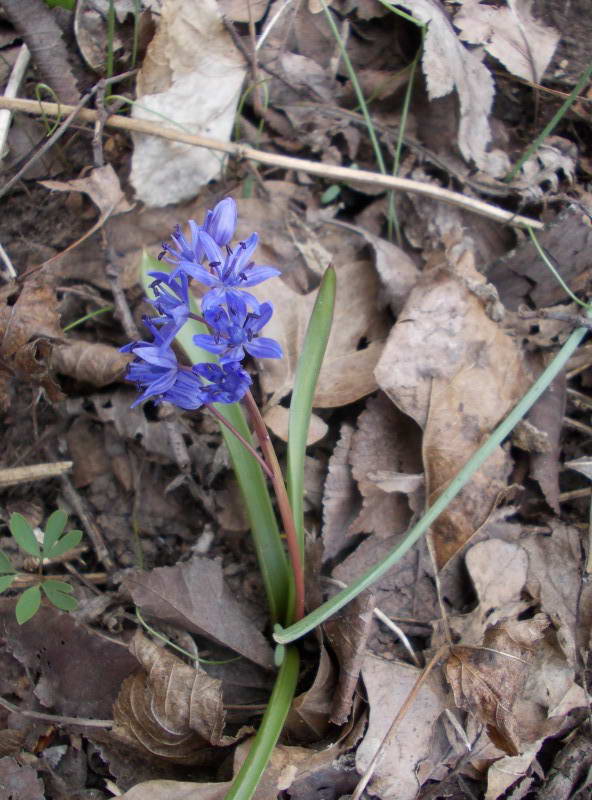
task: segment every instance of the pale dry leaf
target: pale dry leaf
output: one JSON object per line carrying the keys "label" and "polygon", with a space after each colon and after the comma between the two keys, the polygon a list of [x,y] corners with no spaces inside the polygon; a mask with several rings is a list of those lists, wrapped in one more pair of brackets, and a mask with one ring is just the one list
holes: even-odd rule
{"label": "pale dry leaf", "polygon": [[77,191],[87,194],[99,209],[101,221],[112,215],[126,213],[134,207],[128,203],[121,187],[119,179],[112,166],[108,163],[107,165],[93,169],[89,175],[83,178],[74,179],[66,182],[49,180],[40,182],[42,186],[55,191]]}
{"label": "pale dry leaf", "polygon": [[10,756],[5,756],[0,759],[0,785],[7,800],[46,800],[42,782],[33,766],[27,764]]}
{"label": "pale dry leaf", "polygon": [[117,739],[150,755],[178,763],[190,764],[200,762],[202,754],[198,751],[211,746],[228,746],[246,733],[241,730],[237,737],[223,736],[225,718],[220,681],[209,676],[204,670],[192,667],[164,648],[155,644],[138,630],[130,643],[130,651],[142,665],[143,671],[137,672],[124,681],[113,709],[115,726],[112,732]]}
{"label": "pale dry leaf", "polygon": [[349,531],[350,526],[358,512],[359,502],[355,483],[349,462],[351,443],[354,432],[354,428],[347,423],[343,423],[340,429],[340,436],[329,461],[323,496],[323,516],[322,539],[324,552],[323,559],[328,560],[334,557],[349,544],[353,536]]}
{"label": "pale dry leaf", "polygon": [[[540,748],[541,742],[537,741],[526,748],[518,756],[505,756],[495,761],[487,771],[487,788],[484,800],[496,800],[504,795],[508,788],[527,776],[531,769],[531,765]],[[530,788],[532,778],[527,778],[526,784],[520,784],[526,788]]]}
{"label": "pale dry leaf", "polygon": [[460,30],[460,38],[474,45],[478,44],[484,46],[487,52],[499,60],[509,72],[526,80],[539,83],[552,58],[560,38],[559,33],[532,15],[532,0],[511,0],[506,7],[489,5],[478,0],[462,0],[462,6],[454,17],[454,26]]}
{"label": "pale dry leaf", "polygon": [[427,26],[422,64],[426,79],[429,98],[434,99],[445,96],[455,88],[458,94],[460,107],[460,121],[458,133],[458,145],[466,161],[474,161],[479,168],[493,177],[500,177],[508,172],[510,164],[507,155],[500,150],[490,149],[491,133],[489,118],[494,96],[494,85],[492,77],[485,65],[480,61],[478,53],[467,50],[460,42],[442,5],[434,0],[403,0],[400,4]]}
{"label": "pale dry leaf", "polygon": [[262,634],[247,615],[244,602],[239,602],[224,581],[220,560],[195,557],[191,561],[172,567],[163,567],[127,576],[124,581],[136,604],[141,607],[142,612],[180,628],[208,637],[220,644],[233,650],[263,667],[271,668],[273,661],[273,651]]}
{"label": "pale dry leaf", "polygon": [[[137,103],[133,105],[132,115],[138,119],[148,119],[163,125],[163,116],[169,127],[176,125],[187,131],[224,141],[229,140],[245,72],[244,60],[225,28],[216,0],[203,0],[198,4],[175,0],[164,0],[158,30],[148,49],[137,81]],[[200,187],[220,174],[226,160],[220,153],[147,135],[135,134],[130,179],[138,197],[149,206],[162,206],[194,197]]]}
{"label": "pale dry leaf", "polygon": [[553,520],[551,536],[532,534],[521,539],[521,544],[528,555],[529,561],[528,576],[526,585],[529,592],[533,597],[540,601],[542,610],[550,617],[556,627],[558,640],[570,665],[575,667],[577,662],[576,637],[577,614],[582,568],[581,536],[576,528]]}
{"label": "pale dry leaf", "polygon": [[[561,433],[565,412],[567,396],[566,372],[562,371],[551,383],[547,389],[531,409],[528,415],[528,421],[545,437],[547,448],[530,453],[530,461],[531,475],[539,484],[547,502],[557,515],[560,515],[559,493],[559,477],[561,450]],[[544,359],[541,364],[541,372],[546,364]]]}
{"label": "pale dry leaf", "polygon": [[[279,438],[284,442],[288,442],[288,435],[290,411],[282,405],[271,406],[269,411],[265,413],[264,420],[267,427]],[[313,413],[311,417],[307,435],[306,445],[309,446],[321,440],[327,435],[328,429],[327,423],[320,417]]]}
{"label": "pale dry leaf", "polygon": [[592,457],[588,456],[583,456],[573,460],[565,462],[564,466],[570,469],[572,469],[586,476],[590,480],[592,480]]}
{"label": "pale dry leaf", "polygon": [[[437,677],[433,671],[419,689],[410,708],[391,734],[382,750],[369,791],[385,799],[414,800],[420,788],[416,772],[419,765],[429,763],[434,767],[445,754],[434,744],[433,729],[445,706],[445,694]],[[364,773],[398,712],[412,690],[422,671],[405,663],[385,661],[367,653],[362,670],[362,675],[367,692],[370,712],[368,730],[356,753],[356,768],[360,774]]]}
{"label": "pale dry leaf", "polygon": [[513,712],[514,705],[522,692],[528,676],[529,665],[533,660],[537,642],[541,639],[549,623],[545,614],[538,614],[531,619],[522,621],[508,620],[498,623],[486,631],[481,647],[454,646],[445,664],[445,673],[453,691],[457,707],[470,711],[486,725],[488,736],[494,744],[508,754],[514,756],[521,752],[521,742],[517,716]]}
{"label": "pale dry leaf", "polygon": [[103,387],[121,378],[131,359],[129,354],[121,353],[118,349],[103,343],[78,340],[52,348],[51,367],[55,371],[96,387]]}
{"label": "pale dry leaf", "polygon": [[[469,265],[465,263],[463,277],[458,277],[444,269],[435,269],[426,274],[413,290],[390,335],[375,373],[380,386],[404,413],[412,417],[424,429],[423,456],[429,504],[433,503],[468,459],[528,388],[528,372],[520,347],[487,313],[487,297],[480,299],[482,284],[473,268],[475,290]],[[437,520],[432,529],[438,566],[443,566],[469,539],[488,516],[498,495],[505,487],[511,464],[505,452],[499,447]]]}
{"label": "pale dry leaf", "polygon": [[383,470],[389,470],[416,475],[421,469],[421,455],[420,432],[412,420],[397,409],[383,393],[368,401],[366,410],[360,415],[352,443],[350,458],[352,472],[363,500],[362,510],[348,531],[352,533],[368,532],[384,537],[405,531],[411,515],[410,509],[404,494],[383,491],[380,486],[369,478],[369,474]]}
{"label": "pale dry leaf", "polygon": [[268,0],[251,0],[247,3],[243,0],[218,0],[218,4],[223,15],[229,20],[236,22],[259,22],[265,14],[268,6]]}

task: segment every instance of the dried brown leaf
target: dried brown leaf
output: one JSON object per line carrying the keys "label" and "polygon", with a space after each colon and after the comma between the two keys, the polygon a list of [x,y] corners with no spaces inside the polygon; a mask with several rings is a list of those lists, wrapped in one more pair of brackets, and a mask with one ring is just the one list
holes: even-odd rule
{"label": "dried brown leaf", "polygon": [[335,669],[325,647],[321,647],[318,667],[312,686],[303,693],[297,696],[292,703],[285,725],[287,730],[295,740],[304,743],[313,743],[323,739],[329,728],[329,720],[336,683]]}
{"label": "dried brown leaf", "polygon": [[[284,442],[288,442],[288,437],[289,419],[290,413],[288,409],[280,405],[275,405],[264,416],[264,421],[269,429]],[[307,436],[306,446],[311,446],[325,437],[328,431],[328,425],[322,418],[313,413],[311,418]]]}
{"label": "dried brown leaf", "polygon": [[359,417],[357,430],[353,437],[350,458],[353,474],[363,499],[363,509],[350,527],[350,533],[369,532],[384,537],[403,532],[407,527],[411,514],[407,500],[403,494],[383,491],[376,482],[370,479],[370,474],[386,470],[415,474],[421,471],[421,450],[419,430],[412,420],[397,409],[383,393],[368,401],[366,410]]}
{"label": "dried brown leaf", "polygon": [[541,603],[541,608],[550,618],[556,627],[558,640],[569,664],[574,668],[577,663],[576,635],[577,625],[578,603],[582,570],[581,536],[576,528],[554,520],[552,527],[552,536],[530,535],[520,539],[520,543],[528,555],[528,574],[526,586],[530,594]]}
{"label": "dried brown leaf", "polygon": [[354,697],[366,651],[367,642],[372,628],[375,599],[372,593],[366,590],[325,623],[324,630],[339,663],[339,678],[332,702],[330,721],[338,725],[344,725],[350,714]]}
{"label": "dried brown leaf", "polygon": [[0,785],[7,800],[46,800],[42,780],[37,776],[37,772],[32,766],[24,764],[13,757],[5,756],[0,759]]}
{"label": "dried brown leaf", "polygon": [[535,18],[531,13],[532,0],[514,0],[505,7],[497,7],[482,3],[477,0],[462,0],[462,6],[454,17],[454,25],[461,31],[461,39],[474,45],[478,44],[484,46],[488,53],[496,58],[507,68],[509,72],[526,80],[539,83],[550,62],[560,37],[558,32]]}
{"label": "dried brown leaf", "polygon": [[46,391],[51,400],[55,401],[61,398],[59,388],[49,373],[48,364],[53,341],[63,339],[59,321],[55,292],[51,286],[44,282],[42,277],[37,276],[25,282],[15,301],[14,296],[17,290],[11,286],[5,287],[0,295],[0,407],[7,408],[10,402],[9,395],[10,385],[13,378],[40,384]]}
{"label": "dried brown leaf", "polygon": [[131,593],[135,603],[141,607],[143,613],[176,626],[210,638],[218,643],[235,651],[261,666],[269,668],[273,665],[273,651],[264,637],[247,615],[244,604],[239,602],[224,580],[220,561],[195,557],[190,562],[126,576],[124,582]]}
{"label": "dried brown leaf", "polygon": [[137,631],[130,645],[130,652],[142,663],[143,671],[129,677],[123,684],[113,710],[116,725],[112,733],[120,740],[148,754],[178,763],[198,763],[203,756],[199,751],[211,746],[224,746],[234,743],[245,731],[240,732],[238,737],[223,736],[225,716],[222,699],[221,682],[200,669],[195,669],[165,649],[155,644]]}
{"label": "dried brown leaf", "polygon": [[[380,289],[378,279],[370,263],[366,261],[349,261],[337,265],[337,293],[333,325],[313,402],[314,407],[335,407],[350,403],[375,390],[376,384],[372,372],[382,350],[383,338],[386,333],[386,316],[376,311]],[[260,362],[260,378],[264,392],[272,394],[270,405],[274,405],[291,391],[297,364],[309,319],[317,292],[300,295],[279,279],[266,283],[264,290],[257,286],[252,290],[260,299],[271,300],[276,311],[266,328],[266,334],[279,341],[284,351],[284,359]],[[367,343],[366,347],[358,349],[362,342]]]}
{"label": "dried brown leaf", "polygon": [[353,536],[349,531],[351,524],[358,513],[359,507],[359,502],[350,464],[350,457],[351,443],[354,432],[354,428],[347,423],[343,423],[340,430],[340,436],[329,462],[323,497],[323,518],[322,539],[324,552],[323,556],[324,560],[332,559],[349,544]]}
{"label": "dried brown leaf", "polygon": [[[57,611],[53,606],[43,605],[35,616],[25,625],[19,626],[14,616],[15,599],[1,599],[0,604],[0,629],[10,651],[34,675],[41,674],[34,690],[38,700],[46,707],[50,707],[59,714],[107,719],[111,718],[111,708],[122,682],[138,666],[125,647],[96,634],[87,627],[76,622],[71,615]],[[96,676],[100,664],[100,680],[89,680],[89,676]]]}
{"label": "dried brown leaf", "polygon": [[[434,727],[445,706],[445,695],[437,676],[433,671],[420,688],[409,710],[396,727],[384,745],[369,789],[371,794],[376,794],[385,799],[414,800],[419,789],[417,771],[420,765],[428,772],[436,766],[444,755],[444,743],[441,737],[434,736]],[[422,671],[405,663],[386,661],[367,653],[362,671],[362,676],[367,690],[370,712],[368,730],[356,753],[356,768],[362,775],[371,761],[398,712],[412,690]]]}
{"label": "dried brown leaf", "polygon": [[[459,278],[445,270],[435,270],[428,273],[413,291],[390,336],[376,371],[378,383],[403,412],[411,416],[424,429],[423,456],[429,504],[435,500],[490,432],[528,388],[528,373],[520,347],[486,312],[487,288],[469,263],[465,262],[463,278]],[[438,567],[443,566],[469,539],[488,516],[498,495],[505,488],[510,466],[508,455],[499,447],[432,527]]]}
{"label": "dried brown leaf", "polygon": [[88,176],[64,182],[60,181],[41,181],[42,185],[49,189],[59,191],[77,191],[87,194],[99,209],[100,213],[100,221],[104,221],[108,217],[130,211],[133,207],[127,201],[121,187],[119,179],[112,166],[109,164],[93,169]]}
{"label": "dried brown leaf", "polygon": [[495,177],[500,177],[506,173],[509,167],[509,159],[505,153],[488,147],[491,140],[491,132],[488,119],[494,96],[494,86],[491,74],[481,61],[477,52],[471,52],[460,43],[445,10],[436,0],[409,0],[399,3],[416,18],[427,25],[422,62],[430,100],[442,97],[456,89],[460,104],[460,121],[458,133],[458,145],[466,161],[473,160],[480,169]]}
{"label": "dried brown leaf", "polygon": [[81,339],[67,344],[54,347],[52,352],[51,367],[55,371],[96,387],[103,387],[121,378],[130,360],[130,356],[109,345],[98,342],[88,342]]}
{"label": "dried brown leaf", "polygon": [[95,479],[109,473],[111,469],[111,462],[105,449],[103,433],[97,431],[97,426],[90,419],[83,417],[77,417],[66,434],[69,453],[73,460],[73,481],[76,488],[87,486]]}
{"label": "dried brown leaf", "polygon": [[548,626],[548,619],[543,613],[529,620],[500,622],[486,632],[482,647],[454,646],[445,666],[446,675],[454,694],[456,705],[476,715],[486,726],[489,737],[495,745],[512,756],[520,754],[520,739],[518,722],[512,710],[525,685],[536,645]]}

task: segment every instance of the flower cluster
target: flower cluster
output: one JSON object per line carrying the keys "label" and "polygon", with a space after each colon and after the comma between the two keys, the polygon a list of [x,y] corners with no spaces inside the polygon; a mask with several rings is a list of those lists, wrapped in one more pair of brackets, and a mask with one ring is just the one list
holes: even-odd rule
{"label": "flower cluster", "polygon": [[[277,341],[258,335],[273,314],[271,302],[260,303],[247,289],[279,274],[278,270],[270,266],[256,265],[251,259],[258,243],[258,235],[254,233],[232,250],[230,246],[237,223],[237,208],[233,198],[225,198],[207,213],[202,226],[193,220],[189,221],[190,239],[186,237],[179,226],[173,231],[172,243],[164,243],[159,259],[173,265],[171,272],[152,272],[154,299],[150,301],[159,315],[144,319],[153,341],[135,341],[121,348],[123,352],[132,352],[135,358],[128,368],[126,379],[134,382],[141,393],[134,406],[150,398],[156,403],[165,401],[186,409],[195,409],[207,403],[233,403],[241,399],[251,385],[251,378],[241,365],[247,354],[259,358],[282,358],[282,350]],[[201,301],[203,319],[210,333],[193,336],[195,344],[218,356],[218,363],[199,363],[190,367],[179,364],[171,345],[190,315],[189,288],[193,279],[209,288]]]}

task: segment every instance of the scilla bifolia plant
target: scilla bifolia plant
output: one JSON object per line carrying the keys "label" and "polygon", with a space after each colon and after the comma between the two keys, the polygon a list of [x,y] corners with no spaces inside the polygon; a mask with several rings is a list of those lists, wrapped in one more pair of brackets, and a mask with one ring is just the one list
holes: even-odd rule
{"label": "scilla bifolia plant", "polygon": [[[146,255],[143,262],[144,283],[155,295],[151,301],[160,316],[146,321],[153,340],[133,343],[125,348],[137,357],[129,369],[129,376],[142,392],[140,399],[166,400],[187,410],[204,406],[219,418],[246,504],[275,632],[277,660],[280,667],[266,712],[246,758],[225,800],[250,800],[281,731],[295,692],[299,665],[298,652],[293,643],[344,606],[400,560],[512,430],[564,366],[588,330],[585,326],[574,330],[557,355],[506,419],[502,421],[418,522],[406,534],[396,547],[382,560],[353,583],[304,617],[303,542],[303,481],[305,448],[313,395],[331,324],[335,293],[335,272],[329,267],[321,283],[297,370],[290,409],[286,485],[262,418],[249,391],[251,380],[241,364],[247,353],[260,358],[281,358],[279,344],[258,334],[274,312],[269,303],[260,303],[246,289],[278,274],[274,268],[257,266],[250,260],[258,241],[255,233],[232,250],[230,246],[236,223],[236,205],[227,198],[207,214],[203,226],[191,221],[189,241],[178,228],[173,235],[173,244],[166,244],[160,264]],[[290,559],[289,569],[264,478],[272,480]],[[201,281],[208,289],[201,303],[201,315],[195,312],[189,288],[191,280]],[[171,347],[175,338],[193,366],[180,365]],[[261,455],[255,449],[241,408],[245,409],[260,444]],[[161,270],[163,260],[173,267],[168,273]],[[592,317],[592,307],[586,306],[587,315]]]}
{"label": "scilla bifolia plant", "polygon": [[[16,618],[19,624],[25,623],[37,613],[41,604],[42,590],[50,602],[60,610],[71,611],[77,607],[77,602],[72,596],[73,589],[67,582],[52,578],[45,578],[42,573],[43,561],[61,556],[78,545],[82,537],[82,530],[71,530],[64,533],[68,518],[67,513],[57,509],[48,517],[41,544],[37,538],[33,529],[21,514],[13,513],[9,521],[9,529],[13,538],[21,550],[28,555],[38,559],[39,571],[38,582],[26,589],[19,598],[15,610]],[[0,550],[0,593],[8,589],[18,575],[7,555]]]}
{"label": "scilla bifolia plant", "polygon": [[[135,404],[148,400],[170,403],[186,410],[206,409],[217,418],[229,450],[250,519],[252,535],[265,588],[272,623],[287,625],[300,620],[304,613],[304,534],[302,505],[305,449],[313,395],[331,325],[335,292],[335,272],[329,266],[322,281],[303,348],[292,397],[286,482],[263,419],[250,391],[252,379],[244,367],[245,358],[282,358],[281,345],[261,333],[274,312],[270,302],[260,302],[248,289],[280,274],[276,267],[257,265],[253,259],[259,236],[255,233],[233,246],[238,211],[234,199],[226,198],[207,213],[202,225],[190,220],[187,235],[178,226],[157,261],[145,254],[142,265],[143,282],[156,315],[144,320],[151,338],[128,344],[122,350],[136,356],[128,368],[127,379],[135,383],[141,393]],[[271,699],[249,754],[237,776],[231,796],[250,798],[279,736],[295,692],[299,666],[298,649],[278,647],[280,667]],[[207,288],[198,308],[190,288],[194,281]],[[266,478],[273,488],[286,545],[278,527]],[[173,342],[184,352],[186,358],[179,360]],[[252,433],[256,434],[260,450],[254,448]]]}

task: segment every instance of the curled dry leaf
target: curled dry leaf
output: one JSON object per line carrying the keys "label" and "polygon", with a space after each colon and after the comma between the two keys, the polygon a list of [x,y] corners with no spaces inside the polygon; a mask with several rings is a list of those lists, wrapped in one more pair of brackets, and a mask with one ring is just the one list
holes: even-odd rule
{"label": "curled dry leaf", "polygon": [[155,756],[177,763],[194,764],[201,762],[203,749],[213,746],[226,746],[234,743],[247,732],[241,730],[236,738],[222,735],[225,718],[220,681],[211,677],[204,671],[190,666],[165,649],[155,644],[137,631],[130,645],[130,651],[143,666],[143,671],[136,673],[125,680],[114,706],[113,713],[116,724],[112,732],[117,739],[151,756]]}
{"label": "curled dry leaf", "polygon": [[[482,442],[525,392],[529,385],[527,368],[520,347],[486,312],[487,297],[480,299],[479,275],[464,264],[465,276],[461,278],[443,269],[431,270],[412,292],[389,338],[375,372],[379,384],[402,411],[414,418],[424,430],[423,457],[429,504],[434,501]],[[432,529],[438,567],[447,563],[487,518],[498,495],[505,486],[510,467],[509,458],[499,447],[437,520]]]}
{"label": "curled dry leaf", "polygon": [[39,384],[46,390],[51,400],[56,401],[61,398],[61,392],[49,374],[48,365],[53,341],[63,339],[57,308],[57,302],[53,288],[38,275],[25,282],[18,297],[14,297],[18,290],[13,286],[4,287],[0,295],[0,407],[7,408],[9,404],[9,390],[13,377]]}
{"label": "curled dry leaf", "polygon": [[514,756],[520,753],[520,740],[519,721],[511,711],[525,684],[536,646],[549,624],[545,614],[538,614],[531,619],[522,621],[508,620],[499,623],[486,631],[482,647],[454,646],[445,666],[446,675],[453,691],[457,706],[472,713],[486,725],[488,735],[494,744],[508,754]]}
{"label": "curled dry leaf", "polygon": [[114,382],[121,377],[130,360],[130,354],[121,353],[118,349],[102,343],[79,340],[52,348],[51,366],[53,370],[82,382],[98,387],[102,387]]}

